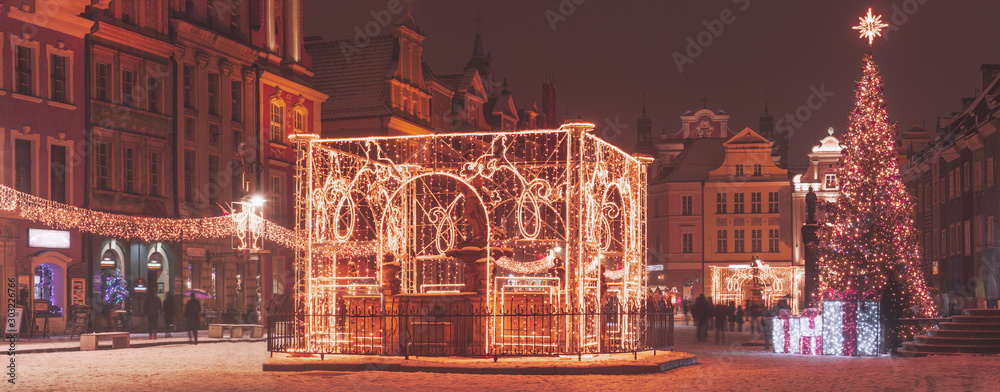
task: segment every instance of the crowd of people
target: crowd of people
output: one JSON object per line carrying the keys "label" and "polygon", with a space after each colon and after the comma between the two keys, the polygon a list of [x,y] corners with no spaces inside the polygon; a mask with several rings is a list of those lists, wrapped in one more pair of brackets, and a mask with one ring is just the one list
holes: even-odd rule
{"label": "crowd of people", "polygon": [[709,331],[714,330],[716,343],[726,343],[725,331],[734,332],[743,332],[744,324],[749,324],[749,333],[763,335],[765,349],[771,349],[771,336],[772,320],[780,310],[790,308],[785,301],[781,301],[771,309],[759,304],[749,304],[746,308],[731,301],[727,303],[713,303],[712,299],[702,294],[693,301],[685,300],[682,306],[687,322],[693,321],[696,326],[696,334],[698,342],[708,342]]}

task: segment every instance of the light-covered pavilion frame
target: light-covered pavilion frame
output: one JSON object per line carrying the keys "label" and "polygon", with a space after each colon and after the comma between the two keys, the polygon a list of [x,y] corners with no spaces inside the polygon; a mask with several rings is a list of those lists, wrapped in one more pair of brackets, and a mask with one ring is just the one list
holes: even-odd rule
{"label": "light-covered pavilion frame", "polygon": [[[298,148],[296,208],[297,229],[306,242],[296,257],[296,306],[309,314],[330,314],[338,310],[320,296],[335,290],[376,293],[384,306],[386,298],[383,273],[390,254],[400,264],[403,293],[411,293],[416,286],[407,275],[408,265],[420,257],[438,257],[448,250],[467,245],[475,232],[475,217],[485,217],[486,255],[485,298],[489,314],[504,312],[497,276],[536,277],[558,282],[557,303],[547,304],[554,308],[596,313],[613,296],[619,307],[641,307],[646,293],[646,160],[634,157],[593,134],[593,124],[573,123],[556,130],[537,130],[503,133],[469,133],[339,139],[293,138]],[[575,343],[583,347],[596,344],[599,321],[595,318],[573,323]],[[338,270],[336,258],[375,258],[375,270],[348,277]],[[563,260],[564,273],[547,261],[524,256],[547,253]],[[499,257],[499,250],[515,251],[523,257]],[[622,328],[622,339],[636,339],[637,333]],[[523,273],[511,272],[512,265]]]}

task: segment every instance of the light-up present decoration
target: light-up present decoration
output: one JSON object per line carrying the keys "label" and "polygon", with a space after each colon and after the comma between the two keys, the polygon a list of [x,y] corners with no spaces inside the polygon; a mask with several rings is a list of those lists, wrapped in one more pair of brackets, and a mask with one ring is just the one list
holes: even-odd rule
{"label": "light-up present decoration", "polygon": [[[624,306],[638,306],[645,296],[645,225],[646,163],[593,135],[593,124],[573,123],[556,130],[538,130],[503,133],[473,133],[341,139],[293,138],[298,149],[296,218],[306,245],[297,255],[299,308],[311,314],[335,314],[343,303],[365,296],[380,305],[394,280],[402,294],[452,295],[456,292],[480,295],[490,314],[498,314],[524,304],[597,312],[603,290]],[[531,337],[547,346],[599,348],[599,318],[571,317],[548,337]],[[351,340],[349,331],[332,317],[303,323],[306,337],[302,351],[336,352]],[[505,319],[498,316],[485,327],[485,346],[539,344],[503,334]],[[638,341],[639,321],[622,317],[615,332],[622,341]],[[341,293],[362,293],[348,299]],[[331,340],[323,337],[336,335],[346,338]],[[367,252],[347,251],[362,248]]]}
{"label": "light-up present decoration", "polygon": [[823,354],[828,355],[857,356],[875,356],[880,354],[882,339],[882,330],[880,316],[880,304],[878,300],[871,299],[874,295],[870,293],[862,298],[856,293],[848,292],[841,295],[835,292],[828,292],[822,302],[823,314]]}
{"label": "light-up present decoration", "polygon": [[798,329],[800,338],[799,348],[796,352],[803,354],[816,355],[822,354],[822,346],[823,318],[816,308],[809,308],[804,310],[797,320],[799,325]]}

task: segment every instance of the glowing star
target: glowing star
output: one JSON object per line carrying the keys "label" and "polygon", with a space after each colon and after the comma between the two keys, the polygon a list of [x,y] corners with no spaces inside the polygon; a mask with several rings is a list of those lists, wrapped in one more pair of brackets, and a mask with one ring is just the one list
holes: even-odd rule
{"label": "glowing star", "polygon": [[859,17],[860,25],[851,28],[860,31],[860,38],[868,38],[870,47],[871,46],[875,37],[880,37],[882,29],[889,26],[888,24],[882,23],[882,15],[873,15],[870,7],[867,14],[865,17]]}

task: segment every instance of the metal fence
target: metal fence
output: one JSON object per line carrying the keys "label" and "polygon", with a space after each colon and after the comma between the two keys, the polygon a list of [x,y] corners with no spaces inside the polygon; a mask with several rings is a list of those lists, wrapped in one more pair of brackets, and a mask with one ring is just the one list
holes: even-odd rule
{"label": "metal fence", "polygon": [[516,306],[492,313],[480,304],[469,301],[422,301],[395,300],[379,305],[343,307],[334,314],[271,314],[267,322],[269,351],[294,353],[413,356],[467,356],[475,357],[570,355],[601,353],[618,353],[672,349],[674,344],[674,310],[657,303],[630,307],[609,305],[584,311],[543,306]]}

